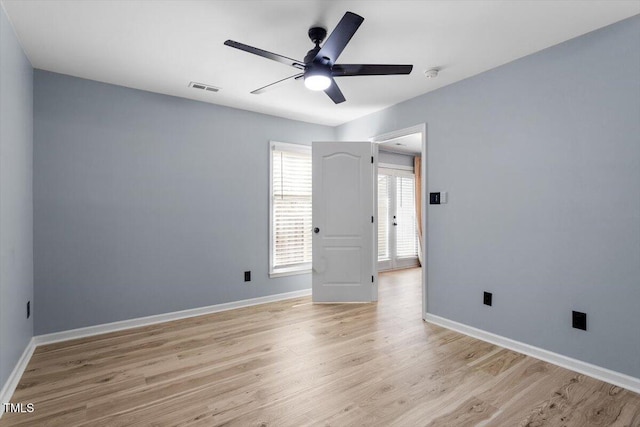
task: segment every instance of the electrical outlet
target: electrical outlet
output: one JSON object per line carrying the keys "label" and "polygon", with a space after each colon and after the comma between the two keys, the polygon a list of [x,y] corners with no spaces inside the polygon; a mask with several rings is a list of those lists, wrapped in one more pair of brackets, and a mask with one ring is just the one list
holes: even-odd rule
{"label": "electrical outlet", "polygon": [[582,312],[572,311],[572,327],[578,329],[587,331],[587,314]]}
{"label": "electrical outlet", "polygon": [[492,293],[488,292],[485,291],[484,294],[483,299],[483,303],[488,306],[492,306]]}
{"label": "electrical outlet", "polygon": [[31,314],[30,301],[28,301],[26,307],[27,320],[28,319],[29,319]]}
{"label": "electrical outlet", "polygon": [[251,280],[251,271],[245,271],[244,274],[244,281],[246,282],[250,282]]}

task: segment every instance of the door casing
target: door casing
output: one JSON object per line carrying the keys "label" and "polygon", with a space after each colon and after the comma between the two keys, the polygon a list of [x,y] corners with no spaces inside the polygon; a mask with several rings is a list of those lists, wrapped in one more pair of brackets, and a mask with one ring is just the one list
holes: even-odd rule
{"label": "door casing", "polygon": [[427,127],[427,123],[421,123],[413,126],[373,136],[369,140],[375,143],[380,143],[389,140],[417,133],[421,133],[422,137],[422,166],[423,164],[422,176],[421,197],[423,206],[422,213],[422,258],[422,318],[426,320],[426,316],[428,309],[428,245],[428,206],[427,202],[428,168],[428,148]]}

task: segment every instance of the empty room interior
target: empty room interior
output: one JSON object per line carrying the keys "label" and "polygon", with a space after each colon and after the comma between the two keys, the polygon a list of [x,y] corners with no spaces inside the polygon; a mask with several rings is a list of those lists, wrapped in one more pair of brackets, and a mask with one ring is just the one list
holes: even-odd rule
{"label": "empty room interior", "polygon": [[0,0],[0,426],[530,426],[640,426],[640,0],[323,1]]}

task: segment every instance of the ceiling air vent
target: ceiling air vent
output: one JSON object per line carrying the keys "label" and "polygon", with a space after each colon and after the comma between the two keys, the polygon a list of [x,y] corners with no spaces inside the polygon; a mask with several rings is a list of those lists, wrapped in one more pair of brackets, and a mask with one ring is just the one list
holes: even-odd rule
{"label": "ceiling air vent", "polygon": [[213,86],[195,82],[191,81],[188,86],[195,89],[203,90],[211,92],[218,92],[221,88]]}

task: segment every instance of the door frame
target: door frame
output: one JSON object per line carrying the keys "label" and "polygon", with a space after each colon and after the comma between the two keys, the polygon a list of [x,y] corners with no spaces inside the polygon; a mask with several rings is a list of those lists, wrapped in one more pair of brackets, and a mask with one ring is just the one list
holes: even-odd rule
{"label": "door frame", "polygon": [[[422,135],[422,148],[421,152],[422,160],[421,195],[422,205],[422,251],[423,255],[422,270],[422,319],[425,320],[427,312],[428,266],[428,254],[427,239],[428,231],[427,227],[428,221],[427,185],[428,181],[427,161],[427,127],[426,122],[413,126],[393,131],[371,137],[369,141],[379,144],[385,141],[418,133]],[[376,173],[378,167],[376,164]],[[375,252],[377,255],[377,246]]]}

